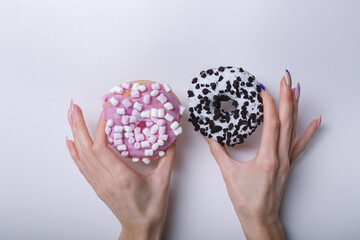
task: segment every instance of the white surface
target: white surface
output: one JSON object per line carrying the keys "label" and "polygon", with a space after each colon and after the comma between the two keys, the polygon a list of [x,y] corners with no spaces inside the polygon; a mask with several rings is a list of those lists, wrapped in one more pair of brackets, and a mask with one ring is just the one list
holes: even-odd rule
{"label": "white surface", "polygon": [[[324,122],[306,151],[290,173],[282,207],[282,217],[289,239],[360,239],[359,140],[360,126],[359,121],[360,57],[359,1],[270,1],[130,1],[68,1],[30,1],[2,0],[0,4],[0,91],[1,109],[0,215],[0,239],[116,239],[120,231],[120,224],[83,178],[69,156],[64,140],[66,135],[71,136],[66,114],[70,97],[82,107],[92,135],[101,108],[100,97],[118,83],[129,80],[148,79],[169,83],[186,105],[186,92],[191,80],[201,70],[222,65],[240,66],[252,73],[278,98],[280,79],[287,67],[291,72],[295,83],[301,81],[299,132],[303,132],[310,121],[322,114]],[[169,211],[163,239],[243,239],[243,233],[228,197],[218,168],[201,136],[193,131],[185,116],[182,122],[184,133],[178,143],[178,154],[172,177]],[[261,128],[246,143],[231,150],[234,156],[244,161],[255,155],[261,134]]]}

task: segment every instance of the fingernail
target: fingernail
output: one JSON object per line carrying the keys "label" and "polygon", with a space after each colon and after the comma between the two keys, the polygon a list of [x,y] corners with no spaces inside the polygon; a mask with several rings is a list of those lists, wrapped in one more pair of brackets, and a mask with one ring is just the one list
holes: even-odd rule
{"label": "fingernail", "polygon": [[298,100],[300,95],[300,89],[301,91],[300,86],[300,85],[298,82],[295,90],[295,100]]}
{"label": "fingernail", "polygon": [[322,120],[322,116],[320,114],[320,117],[317,122],[316,129],[318,129],[320,125]]}
{"label": "fingernail", "polygon": [[261,88],[265,91],[265,86],[263,84],[259,83]]}
{"label": "fingernail", "polygon": [[285,74],[285,76],[286,84],[291,87],[292,83],[291,75],[289,71],[286,69]]}
{"label": "fingernail", "polygon": [[69,142],[67,135],[65,141],[66,139],[66,145],[69,151],[71,150],[71,146]]}
{"label": "fingernail", "polygon": [[73,100],[72,98],[70,101],[70,107],[71,113],[73,116],[74,113]]}
{"label": "fingernail", "polygon": [[72,121],[72,117],[70,109],[68,109],[68,121],[71,127],[72,127],[73,122]]}

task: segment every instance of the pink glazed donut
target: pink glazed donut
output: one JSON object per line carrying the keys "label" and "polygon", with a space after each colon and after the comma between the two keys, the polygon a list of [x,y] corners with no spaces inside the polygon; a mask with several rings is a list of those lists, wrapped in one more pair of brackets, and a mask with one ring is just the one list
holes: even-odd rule
{"label": "pink glazed donut", "polygon": [[106,124],[105,132],[108,138],[108,142],[115,147],[122,157],[131,158],[133,162],[137,162],[141,159],[145,164],[149,164],[151,159],[156,159],[165,155],[165,151],[176,139],[182,132],[180,124],[180,119],[185,109],[172,91],[170,85],[144,80],[125,82],[111,89],[109,94],[103,96],[104,104],[103,102],[104,117]]}

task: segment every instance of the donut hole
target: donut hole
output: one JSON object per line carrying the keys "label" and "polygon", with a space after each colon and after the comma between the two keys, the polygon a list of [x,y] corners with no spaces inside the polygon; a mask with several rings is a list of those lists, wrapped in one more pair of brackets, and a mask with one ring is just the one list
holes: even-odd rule
{"label": "donut hole", "polygon": [[232,112],[236,110],[236,101],[235,101],[231,99],[223,101],[220,101],[220,110],[224,112]]}

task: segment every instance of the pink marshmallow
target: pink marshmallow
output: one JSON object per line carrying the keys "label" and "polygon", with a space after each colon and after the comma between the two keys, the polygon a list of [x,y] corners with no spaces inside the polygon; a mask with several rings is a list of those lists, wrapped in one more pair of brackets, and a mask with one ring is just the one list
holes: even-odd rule
{"label": "pink marshmallow", "polygon": [[168,137],[169,136],[165,134],[161,134],[160,136],[159,134],[159,139],[164,140],[162,141],[167,141]]}
{"label": "pink marshmallow", "polygon": [[124,115],[123,117],[122,115],[122,123],[125,124],[129,124],[129,116],[128,115]]}
{"label": "pink marshmallow", "polygon": [[159,101],[163,104],[167,102],[167,99],[165,95],[161,93],[157,98],[158,100]]}
{"label": "pink marshmallow", "polygon": [[156,142],[157,138],[157,136],[155,135],[150,135],[149,139],[148,139],[150,143],[151,141],[152,144]]}
{"label": "pink marshmallow", "polygon": [[123,133],[116,132],[118,133],[114,133],[113,136],[114,139],[121,139],[123,135],[121,134]]}
{"label": "pink marshmallow", "polygon": [[161,119],[157,121],[157,125],[162,126],[166,124],[166,120],[162,119]]}
{"label": "pink marshmallow", "polygon": [[138,110],[134,109],[133,108],[132,115],[132,116],[139,117],[140,116],[140,112]]}
{"label": "pink marshmallow", "polygon": [[134,134],[140,134],[141,132],[141,128],[140,127],[136,127],[134,131]]}
{"label": "pink marshmallow", "polygon": [[161,88],[160,83],[152,83],[151,86],[153,90],[158,89],[160,89]]}
{"label": "pink marshmallow", "polygon": [[141,134],[135,134],[135,138],[137,142],[139,142],[145,140],[145,136],[144,135],[140,133]]}
{"label": "pink marshmallow", "polygon": [[153,125],[155,123],[152,121],[146,121],[146,123],[145,123],[147,127],[149,127]]}
{"label": "pink marshmallow", "polygon": [[158,132],[159,130],[159,134],[165,134],[166,132],[166,126],[160,126]]}
{"label": "pink marshmallow", "polygon": [[123,144],[123,140],[121,139],[115,139],[114,142],[114,146],[122,145]]}
{"label": "pink marshmallow", "polygon": [[137,91],[131,91],[131,97],[134,98],[139,98],[140,96],[140,91],[136,90]]}
{"label": "pink marshmallow", "polygon": [[149,104],[151,99],[150,96],[151,95],[145,94],[143,98],[144,105],[145,104]]}
{"label": "pink marshmallow", "polygon": [[141,146],[139,142],[135,142],[134,145],[135,150],[136,149],[140,149]]}
{"label": "pink marshmallow", "polygon": [[123,151],[121,154],[122,157],[128,157],[129,156],[129,152],[127,151]]}
{"label": "pink marshmallow", "polygon": [[110,135],[111,131],[111,128],[107,126],[106,125],[105,130],[106,135]]}
{"label": "pink marshmallow", "polygon": [[131,144],[134,144],[135,143],[135,139],[136,138],[133,137],[129,138],[128,142]]}

